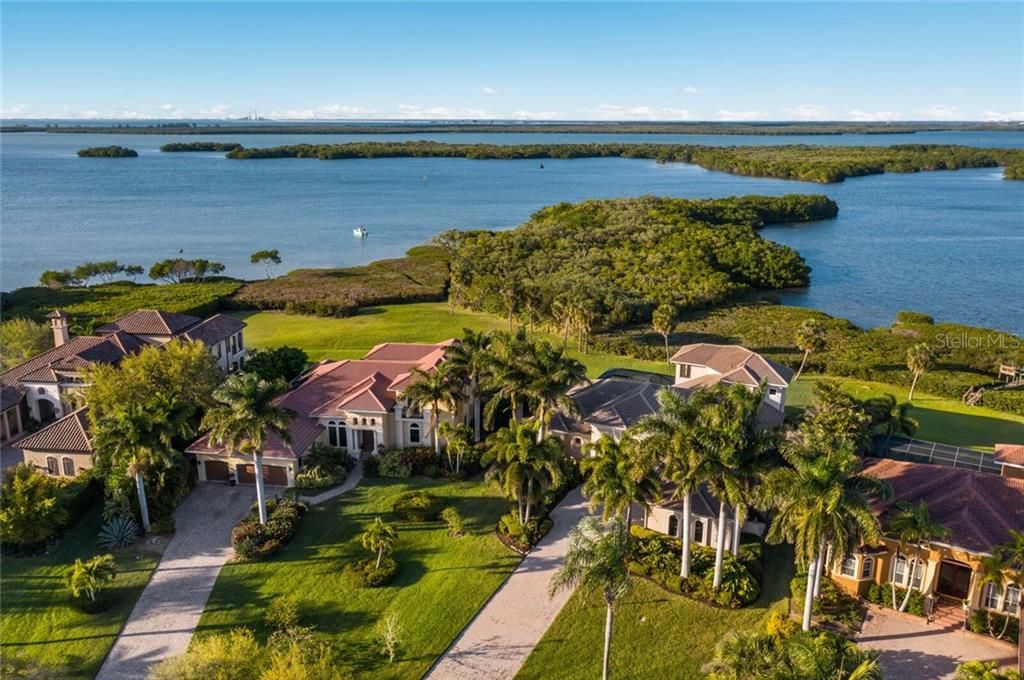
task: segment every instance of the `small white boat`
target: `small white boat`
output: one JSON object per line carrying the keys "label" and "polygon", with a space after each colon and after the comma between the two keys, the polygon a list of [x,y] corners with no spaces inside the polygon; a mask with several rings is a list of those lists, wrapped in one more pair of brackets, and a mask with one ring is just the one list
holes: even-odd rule
{"label": "small white boat", "polygon": [[361,226],[353,229],[353,236],[361,238],[367,237],[368,233],[364,227]]}

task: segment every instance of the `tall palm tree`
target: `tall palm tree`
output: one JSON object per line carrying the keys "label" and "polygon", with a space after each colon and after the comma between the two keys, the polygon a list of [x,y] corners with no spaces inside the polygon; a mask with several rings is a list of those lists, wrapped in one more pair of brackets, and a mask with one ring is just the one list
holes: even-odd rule
{"label": "tall palm tree", "polygon": [[609,435],[604,435],[597,441],[587,446],[588,455],[580,461],[580,468],[586,476],[581,492],[589,499],[591,511],[601,504],[604,522],[613,516],[622,512],[627,528],[631,521],[631,508],[634,503],[647,506],[653,501],[659,490],[658,477],[653,468],[644,464],[641,458],[634,454],[636,443],[628,434],[619,443]]}
{"label": "tall palm tree", "polygon": [[896,398],[889,393],[866,400],[863,405],[871,419],[870,425],[873,432],[886,435],[887,438],[901,435],[912,436],[916,433],[919,422],[910,415],[910,410],[914,407],[908,402],[897,403]]}
{"label": "tall palm tree", "polygon": [[533,347],[526,335],[525,329],[521,328],[516,333],[494,332],[490,356],[490,363],[485,374],[484,386],[492,396],[485,407],[485,418],[489,424],[493,424],[503,401],[507,401],[510,406],[512,420],[518,422],[522,415],[521,410],[529,396],[532,377],[526,359],[532,353]]}
{"label": "tall palm tree", "polygon": [[289,427],[295,415],[293,411],[277,405],[277,397],[288,389],[288,384],[283,380],[268,382],[254,373],[234,373],[214,393],[215,406],[210,409],[203,418],[203,428],[209,430],[209,442],[216,446],[224,446],[226,451],[252,455],[254,464],[259,520],[261,524],[266,524],[267,517],[262,470],[262,455],[267,436],[274,433],[285,444],[291,441]]}
{"label": "tall palm tree", "polygon": [[602,680],[607,680],[609,676],[609,665],[614,606],[618,600],[630,591],[632,584],[630,573],[626,565],[628,554],[628,527],[618,518],[614,519],[607,531],[603,532],[597,518],[589,517],[584,519],[571,531],[569,549],[562,565],[554,574],[550,583],[550,594],[553,595],[562,590],[580,587],[584,592],[599,592],[606,606],[606,615],[602,672]]}
{"label": "tall palm tree", "polygon": [[[998,593],[1002,593],[1007,582],[1013,582],[1015,566],[1001,548],[1001,545],[993,549],[992,554],[981,559],[981,572],[977,582],[977,587],[983,592],[988,585],[995,587]],[[1001,638],[1006,633],[1011,617],[1005,619],[1003,629],[997,637]],[[991,618],[986,610],[990,632],[995,635],[991,628]]]}
{"label": "tall palm tree", "polygon": [[[919,561],[923,560],[923,555],[931,541],[939,540],[949,535],[949,530],[944,526],[932,520],[926,502],[922,501],[916,505],[903,502],[897,504],[896,510],[889,519],[889,531],[898,537],[900,550],[909,545],[914,551],[909,566],[909,581],[906,594],[898,610],[905,611],[909,603],[911,594],[914,588],[914,574]],[[895,582],[892,586],[893,604],[895,608]]]}
{"label": "tall palm tree", "polygon": [[[1024,530],[1011,530],[1009,541],[995,549],[1009,565],[1014,569],[1007,574],[1007,580],[1020,588],[1024,593]],[[1018,639],[1018,673],[1024,673],[1024,603],[1018,605],[1017,613],[1021,620]]]}
{"label": "tall palm tree", "polygon": [[691,533],[692,517],[692,496],[701,484],[696,472],[701,468],[699,456],[704,452],[694,442],[698,402],[688,401],[675,391],[665,389],[658,393],[659,407],[657,412],[641,419],[633,428],[640,452],[647,457],[646,465],[650,468],[660,468],[662,476],[674,485],[672,500],[682,500],[683,510],[680,576],[686,579],[690,574]]}
{"label": "tall palm tree", "polygon": [[809,457],[802,452],[795,454],[788,448],[782,451],[790,467],[776,468],[766,473],[758,492],[760,506],[775,511],[766,536],[768,543],[776,544],[784,541],[794,543],[797,562],[808,568],[808,585],[806,589],[803,616],[803,629],[809,631],[814,588],[812,578],[823,561],[825,544],[831,544],[833,561],[841,561],[857,542],[878,543],[882,534],[879,522],[869,505],[870,497],[887,498],[892,492],[886,484],[872,477],[860,474],[860,457],[853,452],[851,444],[847,444],[825,456]]}
{"label": "tall palm tree", "polygon": [[538,442],[536,438],[536,423],[517,423],[513,421],[507,428],[502,428],[489,437],[490,448],[484,460],[489,466],[487,477],[498,481],[505,492],[516,500],[519,522],[525,525],[530,521],[535,497],[540,496],[553,486],[561,485],[563,477],[561,462],[564,456],[562,447],[556,439],[548,438]]}
{"label": "tall palm tree", "polygon": [[804,354],[798,370],[793,379],[794,382],[798,380],[804,369],[807,361],[812,352],[822,352],[826,346],[825,328],[819,319],[807,319],[801,323],[796,333],[795,342],[797,346]]}
{"label": "tall palm tree", "polygon": [[918,343],[908,349],[906,360],[906,364],[913,376],[912,382],[908,397],[908,401],[912,401],[917,383],[921,375],[934,367],[935,361],[935,354],[931,347],[926,343]]}
{"label": "tall palm tree", "polygon": [[539,425],[537,437],[539,442],[545,437],[548,422],[556,409],[572,413],[576,411],[575,402],[566,394],[570,388],[586,381],[586,368],[577,360],[567,355],[564,347],[555,347],[545,340],[540,340],[535,343],[529,355],[525,358],[529,378],[526,395],[536,406],[535,414]]}
{"label": "tall palm tree", "polygon": [[473,414],[474,428],[474,442],[480,442],[482,438],[482,388],[493,359],[491,355],[492,335],[486,331],[474,331],[465,327],[461,340],[450,347],[446,353],[446,366],[465,383]]}
{"label": "tall palm tree", "polygon": [[413,370],[415,379],[406,389],[403,395],[409,404],[419,409],[430,408],[429,429],[435,452],[439,458],[441,454],[440,439],[438,435],[439,418],[442,407],[451,412],[456,410],[457,404],[462,395],[462,385],[455,375],[448,371],[446,364],[426,371],[418,368]]}
{"label": "tall palm tree", "polygon": [[384,555],[392,551],[398,535],[396,530],[391,526],[385,523],[378,515],[361,536],[361,542],[364,548],[376,554],[375,568],[380,570],[380,564]]}

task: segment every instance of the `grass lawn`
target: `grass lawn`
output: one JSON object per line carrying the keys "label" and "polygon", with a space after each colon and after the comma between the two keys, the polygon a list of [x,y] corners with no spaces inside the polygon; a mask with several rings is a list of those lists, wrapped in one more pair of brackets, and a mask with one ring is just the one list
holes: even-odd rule
{"label": "grass lawn", "polygon": [[106,594],[113,598],[113,607],[96,614],[85,614],[71,605],[71,597],[64,587],[64,570],[78,558],[85,558],[101,552],[95,540],[102,522],[98,507],[81,519],[47,555],[36,557],[3,557],[0,591],[3,613],[0,619],[0,647],[4,656],[18,654],[47,667],[60,668],[59,677],[90,679],[95,676],[157,563],[159,557],[151,552],[129,549],[115,552],[120,572]]}
{"label": "grass lawn", "polygon": [[[718,641],[732,631],[750,630],[758,627],[771,608],[786,610],[789,582],[793,574],[792,552],[787,546],[765,546],[765,582],[761,598],[749,607],[735,610],[718,609],[665,591],[646,580],[634,579],[634,589],[615,609],[611,655],[611,676],[633,680],[701,677],[700,669],[711,657]],[[548,678],[589,680],[600,676],[605,616],[605,608],[598,595],[576,592],[529,657],[517,676],[521,679]]]}
{"label": "grass lawn", "polygon": [[[312,360],[358,358],[375,345],[386,342],[437,342],[448,338],[461,336],[463,328],[478,330],[503,330],[507,328],[505,321],[489,314],[458,309],[452,316],[446,303],[414,303],[364,308],[350,318],[328,318],[273,312],[232,313],[248,323],[245,333],[247,343],[255,349],[287,345],[304,349]],[[609,368],[616,367],[670,373],[668,365],[662,362],[637,360],[612,354],[592,353],[585,355],[574,350],[570,353],[584,363],[592,379]],[[538,332],[539,336],[560,342],[560,338]]]}
{"label": "grass lawn", "polygon": [[[918,420],[919,428],[915,436],[920,439],[991,451],[995,443],[1024,443],[1024,417],[966,404],[959,401],[933,396],[916,391],[911,416]],[[863,399],[884,394],[891,394],[900,402],[906,401],[908,390],[902,387],[850,378],[839,378],[843,389],[859,399]],[[804,376],[787,392],[787,407],[801,409],[811,402],[813,384],[822,376]]]}
{"label": "grass lawn", "polygon": [[[419,679],[520,561],[518,557],[500,543],[493,532],[496,521],[508,508],[508,503],[494,488],[479,481],[455,482],[414,478],[407,480],[366,480],[342,497],[312,508],[302,521],[297,535],[280,554],[263,563],[228,563],[221,572],[199,625],[200,633],[242,626],[251,627],[261,636],[267,634],[263,622],[265,607],[277,596],[287,594],[299,599],[301,623],[315,626],[318,634],[333,643],[340,659],[358,677]],[[400,571],[391,585],[375,589],[359,589],[342,578],[341,569],[348,560],[369,556],[358,538],[366,526],[379,514],[399,531],[395,555]],[[416,524],[398,520],[390,510],[396,496],[411,489],[427,489],[456,506],[467,520],[467,536],[450,538],[443,522]],[[375,640],[374,628],[390,612],[396,614],[403,629],[403,648],[395,665],[389,665]]]}

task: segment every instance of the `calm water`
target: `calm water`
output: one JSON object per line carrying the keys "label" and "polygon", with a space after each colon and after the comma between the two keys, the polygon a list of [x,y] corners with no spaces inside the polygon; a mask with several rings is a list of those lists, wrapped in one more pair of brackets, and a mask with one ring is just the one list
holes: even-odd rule
{"label": "calm water", "polygon": [[[866,326],[887,325],[898,309],[915,309],[946,319],[1024,332],[1024,183],[1002,181],[997,169],[876,176],[823,185],[735,176],[680,164],[661,166],[646,160],[615,159],[545,160],[543,171],[535,161],[474,161],[462,159],[382,159],[325,162],[310,160],[227,161],[221,154],[159,154],[160,143],[190,140],[179,136],[7,134],[2,139],[0,289],[32,284],[42,270],[71,267],[85,260],[112,259],[145,265],[179,253],[223,261],[232,276],[262,277],[263,269],[248,265],[248,253],[261,248],[280,248],[286,268],[347,266],[398,255],[447,228],[510,228],[524,221],[533,211],[554,202],[651,194],[698,198],[742,194],[825,193],[840,203],[840,217],[831,221],[765,230],[764,236],[797,248],[814,268],[810,289],[779,295],[783,302],[811,306]],[[380,137],[388,140],[430,138],[443,141],[497,143],[619,141],[725,144],[842,144],[951,143],[985,146],[1019,146],[1021,137],[1012,133],[921,133],[913,135],[810,137],[718,137],[691,135],[579,135],[479,133]],[[306,142],[368,141],[374,136],[226,135],[207,138],[259,146]],[[138,159],[79,159],[73,154],[80,147],[113,144],[128,145],[141,153]],[[362,241],[351,236],[353,226],[364,225],[370,236]]]}

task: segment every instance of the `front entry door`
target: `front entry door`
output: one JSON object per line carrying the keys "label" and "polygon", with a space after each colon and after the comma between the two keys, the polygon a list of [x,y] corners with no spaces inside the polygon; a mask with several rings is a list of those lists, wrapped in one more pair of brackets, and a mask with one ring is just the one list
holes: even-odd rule
{"label": "front entry door", "polygon": [[374,448],[374,432],[371,430],[362,430],[358,432],[360,450],[364,452],[371,452]]}
{"label": "front entry door", "polygon": [[968,597],[972,573],[970,567],[960,563],[943,561],[940,568],[937,590],[940,594],[962,600]]}

